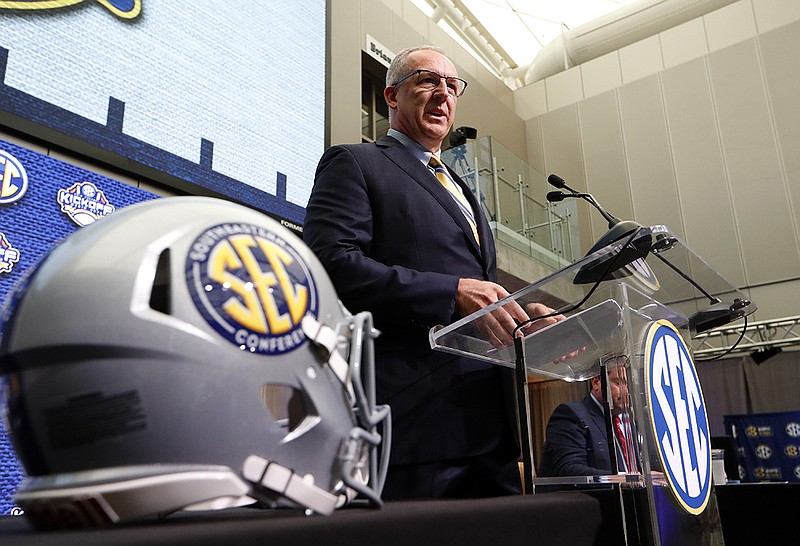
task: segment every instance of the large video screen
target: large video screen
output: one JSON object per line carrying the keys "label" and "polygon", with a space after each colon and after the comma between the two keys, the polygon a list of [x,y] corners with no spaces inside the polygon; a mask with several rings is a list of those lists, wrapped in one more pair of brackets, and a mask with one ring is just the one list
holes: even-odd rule
{"label": "large video screen", "polygon": [[254,207],[293,223],[301,224],[313,181],[314,170],[324,147],[325,71],[325,0],[268,0],[264,2],[244,2],[145,0],[0,0],[0,123],[122,167],[132,172],[199,193],[208,190]]}

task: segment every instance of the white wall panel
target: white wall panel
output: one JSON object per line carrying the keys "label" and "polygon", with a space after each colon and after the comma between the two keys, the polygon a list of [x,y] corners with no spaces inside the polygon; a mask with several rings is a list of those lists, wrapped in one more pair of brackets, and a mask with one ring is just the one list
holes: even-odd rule
{"label": "white wall panel", "polygon": [[[770,105],[773,115],[781,159],[784,169],[786,198],[791,206],[795,232],[800,239],[800,109],[798,103],[800,93],[800,22],[797,22],[761,36],[759,40]],[[778,194],[774,198],[781,199],[782,195]]]}
{"label": "white wall panel", "polygon": [[425,29],[427,24],[428,18],[411,0],[402,0],[401,8],[400,11],[395,10],[395,12],[400,14],[404,21],[406,21],[412,28],[417,29],[418,32],[422,33],[422,29]]}
{"label": "white wall panel", "polygon": [[[525,123],[530,146],[546,149],[546,163],[568,173],[572,163],[584,161],[588,189],[619,217],[626,213],[616,207],[620,198],[607,178],[618,172],[628,172],[634,219],[644,224],[665,223],[730,281],[746,289],[752,284],[752,297],[759,306],[758,320],[800,314],[800,169],[800,0],[742,0],[705,16],[661,33],[658,37],[663,68],[657,75],[630,82],[658,64],[652,42],[609,54],[604,58],[581,65],[585,99],[577,101],[580,133],[567,143],[569,131],[556,128],[557,123],[571,123],[568,106],[560,108],[557,117],[536,111]],[[615,152],[615,131],[602,105],[612,108],[605,95],[617,74],[624,74],[624,83],[616,84],[624,154]],[[581,148],[582,160],[574,158],[574,148]],[[620,57],[620,66],[612,66],[615,55]],[[593,233],[581,234],[592,242]],[[524,108],[521,93],[517,108]]]}
{"label": "white wall panel", "polygon": [[445,30],[440,27],[432,20],[428,20],[427,32],[424,38],[424,43],[434,45],[442,48],[451,60],[455,58],[456,50],[461,47],[449,36]]}
{"label": "white wall panel", "polygon": [[588,98],[618,88],[622,83],[622,76],[619,58],[619,53],[616,51],[581,64],[580,68],[582,77],[584,96]]}
{"label": "white wall panel", "polygon": [[[330,0],[328,7],[328,15],[331,29],[345,29],[357,26],[360,32],[337,32],[335,41],[331,38],[331,45],[327,55],[328,91],[327,98],[329,106],[326,110],[326,139],[328,143],[359,142],[361,137],[361,98],[359,93],[357,100],[353,100],[353,82],[361,82],[361,51],[364,47],[366,37],[361,32],[361,5],[343,0]],[[387,44],[391,36],[374,36],[382,43]],[[333,85],[331,80],[342,81],[349,81],[351,85]]]}
{"label": "white wall panel", "polygon": [[[361,2],[361,17],[362,33],[371,35],[376,38],[380,36],[379,42],[390,49],[395,50],[393,24],[393,12],[383,2]],[[382,37],[390,38],[388,40]]]}
{"label": "white wall panel", "polygon": [[[403,19],[397,14],[393,14],[393,32],[391,36],[391,45],[383,42],[379,40],[383,45],[390,49],[392,54],[395,55],[404,49],[410,47],[418,46],[423,43],[423,39],[422,35],[419,31],[419,27],[415,27]],[[373,35],[372,36],[377,39],[377,36]]]}
{"label": "white wall panel", "polygon": [[710,51],[715,51],[725,48],[754,37],[756,33],[755,19],[751,2],[747,0],[744,0],[730,4],[703,17],[706,29]]}
{"label": "white wall panel", "polygon": [[572,105],[583,98],[583,94],[580,68],[576,67],[562,72],[546,80],[545,82],[548,106],[550,110],[555,110],[567,105]]}
{"label": "white wall panel", "polygon": [[[612,214],[624,220],[633,218],[633,211],[627,174],[625,166],[625,154],[616,91],[611,91],[581,102],[579,108],[580,128],[588,191]],[[591,211],[593,237],[591,243],[596,240],[608,229],[607,223],[596,211]]]}
{"label": "white wall panel", "polygon": [[664,64],[664,68],[670,68],[701,57],[708,53],[708,47],[703,19],[696,19],[660,33],[660,40]]}
{"label": "white wall panel", "polygon": [[670,148],[658,76],[651,77],[623,86],[619,91],[623,131],[635,218],[639,222],[646,225],[665,224],[681,238],[683,233]]}
{"label": "white wall panel", "polygon": [[580,142],[580,134],[577,115],[577,107],[573,105],[544,114],[541,119],[542,135],[544,155],[545,177],[551,173],[556,173],[567,181],[569,185],[579,191],[586,190],[582,157],[580,146],[575,144]]}
{"label": "white wall panel", "polygon": [[[580,140],[580,131],[578,123],[577,108],[574,104],[567,107],[547,113],[541,117],[541,129],[544,157],[544,168],[543,173],[546,177],[551,173],[555,173],[562,177],[570,186],[578,191],[586,191],[586,182],[584,178],[584,168]],[[590,227],[588,207],[577,207],[578,213],[580,237],[587,250],[593,239]]]}
{"label": "white wall panel", "polygon": [[778,317],[788,317],[800,315],[800,303],[795,295],[800,293],[800,280],[794,280],[750,288],[748,292],[750,299],[758,305],[758,310],[752,320],[756,321],[772,319]]}
{"label": "white wall panel", "polygon": [[628,83],[656,74],[663,69],[663,63],[658,35],[656,35],[630,45],[619,50],[620,63],[623,83]]}
{"label": "white wall panel", "polygon": [[700,59],[663,72],[662,84],[669,129],[686,243],[716,269],[727,271],[727,280],[736,285],[743,285],[745,280],[742,257],[738,250],[738,240],[730,196],[706,67],[704,60]]}
{"label": "white wall panel", "polygon": [[765,33],[776,29],[795,21],[800,21],[800,3],[796,0],[752,0],[757,28],[759,33]]}
{"label": "white wall panel", "polygon": [[524,87],[514,92],[514,108],[516,113],[526,120],[531,119],[548,111],[546,90],[544,81],[540,81]]}
{"label": "white wall panel", "polygon": [[542,140],[541,117],[536,117],[525,122],[525,127],[529,165],[541,173],[545,173],[544,158],[544,149]]}
{"label": "white wall panel", "polygon": [[747,256],[746,271],[748,284],[759,284],[777,279],[795,276],[800,269],[800,261],[790,209],[786,201],[780,159],[775,138],[775,130],[767,101],[766,91],[754,39],[710,54],[708,60],[722,143],[742,252]]}

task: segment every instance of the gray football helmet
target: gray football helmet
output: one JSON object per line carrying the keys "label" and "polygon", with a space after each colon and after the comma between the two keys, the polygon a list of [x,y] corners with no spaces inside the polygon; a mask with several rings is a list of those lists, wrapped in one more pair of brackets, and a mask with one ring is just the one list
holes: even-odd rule
{"label": "gray football helmet", "polygon": [[15,448],[29,477],[21,484],[15,499],[37,527],[102,524],[164,514],[181,509],[207,509],[251,504],[291,506],[326,514],[358,497],[378,506],[389,459],[390,435],[389,407],[375,405],[372,342],[377,333],[367,312],[352,316],[343,308],[321,263],[297,236],[267,216],[240,205],[207,197],[170,197],[131,206],[80,230],[61,243],[22,281],[4,312],[4,328],[0,351],[0,372],[4,375],[7,426]]}

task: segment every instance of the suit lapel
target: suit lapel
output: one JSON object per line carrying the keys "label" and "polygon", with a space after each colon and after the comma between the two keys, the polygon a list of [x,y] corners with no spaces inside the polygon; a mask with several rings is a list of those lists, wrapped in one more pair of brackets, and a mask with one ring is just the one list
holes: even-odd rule
{"label": "suit lapel", "polygon": [[[375,143],[383,149],[383,153],[433,196],[467,235],[477,253],[481,256],[481,249],[474,239],[471,227],[451,195],[421,162],[398,141],[390,137],[383,137]],[[466,187],[463,181],[448,167],[448,171],[453,179],[464,191],[467,198],[475,213],[478,231],[483,241],[486,236],[486,222],[477,205],[477,201],[474,196]]]}
{"label": "suit lapel", "polygon": [[[605,419],[605,415],[590,397],[583,400],[591,415],[593,425],[601,435],[601,437],[607,437],[607,433]],[[623,468],[625,466],[623,453],[615,434],[613,437],[607,440],[609,445],[613,445],[614,446],[619,468]]]}
{"label": "suit lapel", "polygon": [[584,403],[588,410],[588,411],[592,418],[592,425],[595,429],[598,435],[602,436],[606,436],[606,430],[604,414],[591,397],[584,398]]}

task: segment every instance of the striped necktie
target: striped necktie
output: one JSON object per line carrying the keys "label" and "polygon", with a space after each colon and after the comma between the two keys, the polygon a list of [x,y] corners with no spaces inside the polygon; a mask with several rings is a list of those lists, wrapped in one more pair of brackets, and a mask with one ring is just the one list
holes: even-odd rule
{"label": "striped necktie", "polygon": [[431,155],[428,165],[433,171],[437,179],[448,191],[467,220],[472,230],[475,239],[480,245],[480,241],[477,230],[476,223],[472,209],[468,200],[448,174],[446,169],[439,159],[436,155]]}

